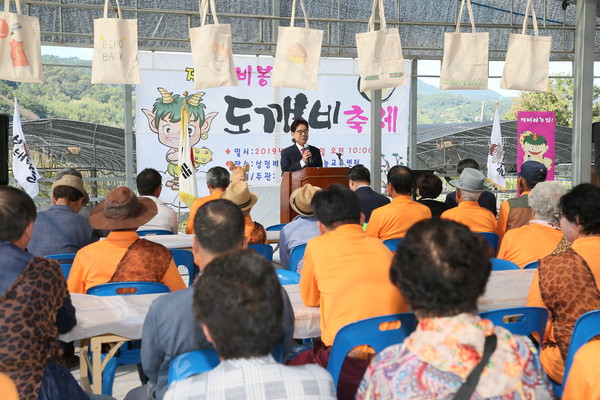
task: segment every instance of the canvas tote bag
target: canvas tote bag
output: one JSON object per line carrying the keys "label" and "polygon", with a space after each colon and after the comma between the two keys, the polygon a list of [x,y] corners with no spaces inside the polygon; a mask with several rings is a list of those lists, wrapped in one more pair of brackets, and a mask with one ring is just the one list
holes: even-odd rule
{"label": "canvas tote bag", "polygon": [[137,19],[123,19],[118,0],[116,0],[117,8],[117,18],[108,18],[108,0],[105,1],[103,18],[94,20],[94,48],[92,68],[92,83],[129,84],[137,84],[141,82],[137,56],[138,48]]}
{"label": "canvas tote bag", "polygon": [[[510,34],[505,64],[501,81],[500,88],[527,91],[538,91],[543,92],[548,90],[548,84],[550,53],[552,41],[552,37],[548,36],[538,36],[538,28],[535,10],[531,0],[528,0],[521,34]],[[533,36],[526,34],[530,6],[534,32]]]}
{"label": "canvas tote bag", "polygon": [[[488,85],[488,54],[489,34],[486,32],[476,32],[471,4],[471,0],[462,0],[461,6],[456,26],[455,32],[448,32],[444,33],[444,49],[440,79],[440,89],[487,89]],[[472,33],[460,33],[460,26],[465,2],[467,3],[467,7],[472,29]]]}
{"label": "canvas tote bag", "polygon": [[[404,70],[404,61],[402,53],[401,42],[398,28],[392,28],[386,29],[386,22],[383,3],[383,0],[373,0],[372,13],[369,21],[368,32],[360,33],[356,33],[356,40],[361,81],[360,88],[362,92],[367,91],[400,86],[404,86],[406,82]],[[380,30],[374,30],[375,12],[378,5],[381,26]]]}
{"label": "canvas tote bag", "polygon": [[294,27],[296,6],[296,0],[293,1],[290,27],[279,27],[272,82],[272,87],[283,87],[310,90],[315,90],[317,86],[322,42],[323,38],[323,31],[309,28],[308,18],[304,6],[303,0],[300,0],[301,7],[304,15],[305,28]]}
{"label": "canvas tote bag", "polygon": [[214,0],[210,0],[210,5],[214,23],[205,25],[209,4],[209,0],[201,0],[200,5],[200,15],[201,27],[190,28],[189,32],[194,69],[194,89],[200,89],[224,86],[238,86],[238,81],[232,54],[232,38],[230,24],[219,24]]}
{"label": "canvas tote bag", "polygon": [[0,79],[22,82],[31,82],[42,83],[44,80],[41,59],[41,48],[39,19],[36,17],[22,15],[21,11],[20,0],[15,0],[16,9],[16,13],[9,13],[9,0],[4,0],[4,9],[0,14]]}

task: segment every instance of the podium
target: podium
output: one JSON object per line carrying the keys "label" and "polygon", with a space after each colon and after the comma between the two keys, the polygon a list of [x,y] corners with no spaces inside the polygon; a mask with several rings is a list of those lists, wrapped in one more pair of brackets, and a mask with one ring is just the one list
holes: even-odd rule
{"label": "podium", "polygon": [[296,189],[301,187],[305,184],[309,183],[324,189],[328,187],[332,184],[338,183],[348,187],[347,176],[349,167],[334,167],[330,168],[312,167],[308,167],[298,171],[290,172],[284,172],[282,178],[280,190],[280,223],[288,223],[298,214],[290,207],[289,200],[291,193]]}

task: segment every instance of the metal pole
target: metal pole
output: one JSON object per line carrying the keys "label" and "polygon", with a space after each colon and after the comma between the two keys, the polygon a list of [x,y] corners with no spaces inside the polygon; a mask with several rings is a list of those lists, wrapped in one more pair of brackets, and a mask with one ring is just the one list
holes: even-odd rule
{"label": "metal pole", "polygon": [[[280,25],[280,20],[274,18],[271,22],[271,30],[272,28],[271,41],[273,43],[277,43],[278,35],[278,29]],[[272,0],[272,16],[277,17],[281,16],[280,0]],[[275,44],[272,48],[273,54],[275,53]]]}
{"label": "metal pole", "polygon": [[125,99],[124,110],[124,133],[125,155],[125,176],[126,186],[132,190],[135,190],[134,183],[134,166],[133,155],[134,151],[133,142],[133,121],[132,117],[133,113],[132,98],[132,86],[127,83],[124,87],[124,95]]}
{"label": "metal pole", "polygon": [[371,92],[371,170],[373,190],[378,193],[381,193],[382,158],[381,159],[382,149],[381,121],[382,95],[381,90],[376,90]]}
{"label": "metal pole", "polygon": [[418,102],[417,98],[418,86],[418,60],[414,58],[411,62],[411,81],[410,94],[409,113],[410,117],[409,134],[409,143],[408,166],[413,169],[416,168],[417,162],[417,134]]}
{"label": "metal pole", "polygon": [[595,30],[596,6],[596,0],[581,0],[577,2],[574,68],[573,125],[572,166],[572,185],[591,181],[591,138],[592,122],[593,74]]}

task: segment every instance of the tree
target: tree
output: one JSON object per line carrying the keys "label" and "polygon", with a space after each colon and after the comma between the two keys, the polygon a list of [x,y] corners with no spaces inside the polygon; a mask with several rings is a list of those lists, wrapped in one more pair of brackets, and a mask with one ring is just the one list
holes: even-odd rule
{"label": "tree", "polygon": [[[510,110],[505,114],[504,118],[508,120],[516,120],[519,111],[554,111],[556,115],[556,124],[564,126],[571,127],[573,122],[573,79],[564,77],[566,78],[556,78],[550,80],[550,86],[548,92],[521,92],[519,96],[514,99]],[[600,121],[600,103],[597,102],[600,96],[600,88],[594,85],[593,92],[593,121]]]}

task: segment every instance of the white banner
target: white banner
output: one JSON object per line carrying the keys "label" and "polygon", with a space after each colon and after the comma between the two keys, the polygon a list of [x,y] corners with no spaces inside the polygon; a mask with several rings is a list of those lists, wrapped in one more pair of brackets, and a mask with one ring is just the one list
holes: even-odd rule
{"label": "white banner", "polygon": [[[314,91],[271,87],[273,56],[235,56],[234,60],[240,86],[205,89],[198,107],[190,109],[191,121],[189,129],[198,175],[199,197],[209,194],[204,181],[206,171],[215,166],[227,167],[229,161],[239,165],[250,164],[249,182],[252,192],[268,192],[265,197],[271,199],[268,212],[279,215],[279,185],[281,180],[280,153],[282,149],[291,145],[290,123],[297,117],[303,117],[309,122],[310,134],[309,143],[321,149],[324,167],[351,166],[361,163],[370,166],[370,100],[358,90],[358,64],[356,60],[325,58],[321,60],[319,87]],[[186,91],[189,96],[199,92],[193,89],[193,69],[192,58],[190,54],[140,52],[139,57],[143,83],[137,86],[137,121],[136,138],[138,171],[151,166],[164,174],[166,186],[161,195],[163,201],[177,205],[176,179],[180,125],[179,101]],[[382,119],[382,170],[407,161],[409,86],[383,90]],[[406,75],[410,75],[410,60],[405,65]],[[160,87],[170,94],[165,96],[159,92]],[[335,153],[341,153],[341,162]]]}
{"label": "white banner", "polygon": [[38,195],[39,191],[38,181],[40,177],[36,167],[28,151],[22,127],[17,99],[15,98],[14,106],[13,125],[13,156],[12,163],[13,175],[17,181],[30,197],[34,198]]}
{"label": "white banner", "polygon": [[494,117],[492,130],[490,140],[490,145],[487,164],[488,173],[487,171],[488,179],[502,190],[505,190],[505,167],[503,161],[504,152],[501,129],[499,120],[498,109],[496,108]]}

